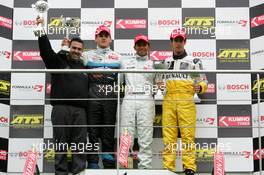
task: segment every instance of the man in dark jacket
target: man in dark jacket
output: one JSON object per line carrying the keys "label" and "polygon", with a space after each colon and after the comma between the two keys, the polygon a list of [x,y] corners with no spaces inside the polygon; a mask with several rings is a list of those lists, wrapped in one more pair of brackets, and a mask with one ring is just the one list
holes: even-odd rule
{"label": "man in dark jacket", "polygon": [[[63,73],[57,74],[53,73],[51,76],[51,83],[52,87],[51,92],[51,99],[57,99],[51,101],[53,108],[51,116],[53,127],[53,137],[55,144],[55,173],[59,175],[66,175],[71,170],[68,170],[67,151],[69,148],[73,152],[72,157],[72,170],[73,174],[77,174],[85,170],[86,166],[86,155],[79,152],[83,152],[87,141],[87,127],[77,127],[79,125],[86,125],[87,121],[86,112],[87,104],[87,100],[77,100],[79,99],[88,97],[88,76],[84,73]],[[44,35],[38,38],[40,54],[45,64],[47,69],[84,69],[83,63],[80,58],[83,50],[83,41],[78,38],[73,38],[70,42],[70,48],[69,53],[64,52],[55,53],[52,49],[47,35]],[[76,127],[62,127],[55,125],[76,125]],[[42,19],[38,18],[36,23],[43,23]]]}

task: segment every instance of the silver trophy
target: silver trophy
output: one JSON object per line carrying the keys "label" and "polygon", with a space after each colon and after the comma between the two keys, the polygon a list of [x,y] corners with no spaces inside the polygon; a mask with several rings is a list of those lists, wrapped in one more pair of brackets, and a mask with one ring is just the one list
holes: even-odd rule
{"label": "silver trophy", "polygon": [[[69,17],[68,17],[63,18],[62,16],[62,25],[65,30],[65,37],[69,39],[70,34],[72,29],[74,29],[79,26],[80,21],[77,19]],[[63,47],[62,45],[62,50],[69,51],[69,47],[64,45]]]}
{"label": "silver trophy", "polygon": [[[49,4],[45,1],[44,0],[40,0],[38,1],[34,4],[31,5],[33,9],[34,8],[38,13],[38,16],[43,19],[44,15],[44,13],[46,13],[47,12],[49,8]],[[33,30],[36,37],[39,37],[44,35],[45,34],[44,25],[45,24],[41,23],[39,24],[38,24],[37,28],[36,28]]]}

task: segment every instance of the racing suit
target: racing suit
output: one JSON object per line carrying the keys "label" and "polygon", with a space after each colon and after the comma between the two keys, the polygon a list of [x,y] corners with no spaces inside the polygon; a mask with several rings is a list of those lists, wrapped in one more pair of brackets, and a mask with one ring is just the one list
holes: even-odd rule
{"label": "racing suit", "polygon": [[[96,98],[99,100],[89,100],[88,105],[88,125],[115,125],[116,121],[117,100],[113,99],[114,100],[100,99],[101,98],[117,98],[117,91],[113,90],[116,86],[114,85],[117,84],[117,73],[112,73],[108,74],[89,74],[89,98]],[[97,47],[97,49],[88,51],[83,54],[84,58],[84,63],[88,69],[119,69],[121,64],[120,61],[121,56],[109,48],[104,49]],[[114,152],[115,139],[114,138],[115,127],[88,127],[89,135],[89,141],[93,146],[93,152],[98,151],[98,150],[94,145],[99,143],[99,137],[102,144],[102,152]],[[102,154],[104,168],[115,168],[115,163],[114,154]],[[98,164],[99,160],[98,154],[89,154],[88,157],[88,164],[93,163]]]}
{"label": "racing suit", "polygon": [[[139,145],[139,154],[138,152],[139,163],[138,167],[141,169],[151,169],[152,157],[152,149],[151,145],[153,140],[153,123],[155,115],[155,102],[153,98],[153,91],[152,91],[155,74],[151,73],[127,73],[121,78],[125,78],[125,94],[123,102],[121,108],[121,130],[123,134],[127,128],[128,133],[132,136],[132,140],[131,149],[132,150],[135,133],[135,129],[137,128],[138,141]],[[154,68],[153,61],[148,58],[148,56],[141,57],[137,55],[136,56],[123,60],[121,68],[124,69],[139,69],[150,70]]]}
{"label": "racing suit", "polygon": [[[175,166],[176,154],[175,147],[177,143],[178,132],[178,128],[174,126],[179,126],[180,131],[182,140],[182,153],[183,169],[190,169],[196,172],[195,151],[195,138],[196,116],[196,109],[195,104],[193,99],[194,93],[194,84],[196,83],[200,85],[201,89],[199,93],[204,93],[207,88],[207,80],[205,74],[196,74],[174,73],[165,73],[166,89],[166,94],[163,101],[162,109],[163,111],[162,116],[162,120],[163,130],[162,128],[164,146],[163,163],[164,168],[169,169],[175,172]],[[182,55],[170,57],[165,60],[164,68],[168,69],[179,70],[198,70],[202,69],[202,63],[199,59],[188,56],[185,51]]]}

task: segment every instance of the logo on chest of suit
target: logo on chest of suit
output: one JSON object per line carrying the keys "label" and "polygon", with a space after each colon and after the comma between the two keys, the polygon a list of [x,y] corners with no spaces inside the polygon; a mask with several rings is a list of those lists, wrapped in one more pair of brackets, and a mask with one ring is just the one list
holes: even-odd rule
{"label": "logo on chest of suit", "polygon": [[118,60],[118,55],[117,55],[113,53],[112,53],[108,55],[108,58],[114,60]]}

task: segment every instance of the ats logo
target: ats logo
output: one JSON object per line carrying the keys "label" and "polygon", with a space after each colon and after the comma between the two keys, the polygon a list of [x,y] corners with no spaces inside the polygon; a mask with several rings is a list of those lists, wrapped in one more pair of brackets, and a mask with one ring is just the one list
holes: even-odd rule
{"label": "ats logo", "polygon": [[257,80],[256,79],[253,83],[252,92],[253,94],[257,94],[258,92],[258,87],[259,85],[260,92],[263,93],[264,91],[264,78],[263,78],[259,80],[259,84]]}
{"label": "ats logo", "polygon": [[0,80],[0,94],[5,95],[10,95],[10,82],[5,80]]}
{"label": "ats logo", "polygon": [[70,19],[72,20],[72,22],[69,27],[79,28],[80,26],[80,18],[78,17],[66,17],[60,16],[62,17],[51,17],[49,22],[48,27],[63,28],[65,27],[66,24],[67,26],[66,21]]}
{"label": "ats logo", "polygon": [[3,59],[10,60],[11,56],[11,52],[7,51],[0,51],[0,59]]}
{"label": "ats logo", "polygon": [[[54,163],[55,154],[55,150],[54,149],[50,149],[44,152],[44,159],[48,162]],[[72,153],[70,149],[68,149],[67,152],[67,160],[70,161],[72,160]]]}
{"label": "ats logo", "polygon": [[195,28],[210,28],[215,26],[215,18],[213,17],[185,17],[185,21],[183,25],[184,27]]}
{"label": "ats logo", "polygon": [[157,19],[159,20],[154,20],[150,21],[150,25],[161,27],[176,27],[180,25],[180,20],[178,19]]}
{"label": "ats logo", "polygon": [[147,20],[145,19],[116,19],[116,29],[146,29],[147,27]]}
{"label": "ats logo", "polygon": [[43,118],[44,118],[42,114],[14,114],[13,116],[13,120],[11,121],[11,125],[12,125],[16,128],[37,128],[41,127],[41,126],[43,123]]}
{"label": "ats logo", "polygon": [[220,62],[249,62],[249,49],[247,48],[236,48],[232,49],[228,48],[230,49],[219,49],[219,53],[217,57],[218,59],[219,57]]}
{"label": "ats logo", "polygon": [[197,161],[201,162],[208,161],[213,161],[213,156],[215,152],[215,149],[211,148],[212,149],[207,148],[209,149],[197,149],[196,151],[196,155]]}

